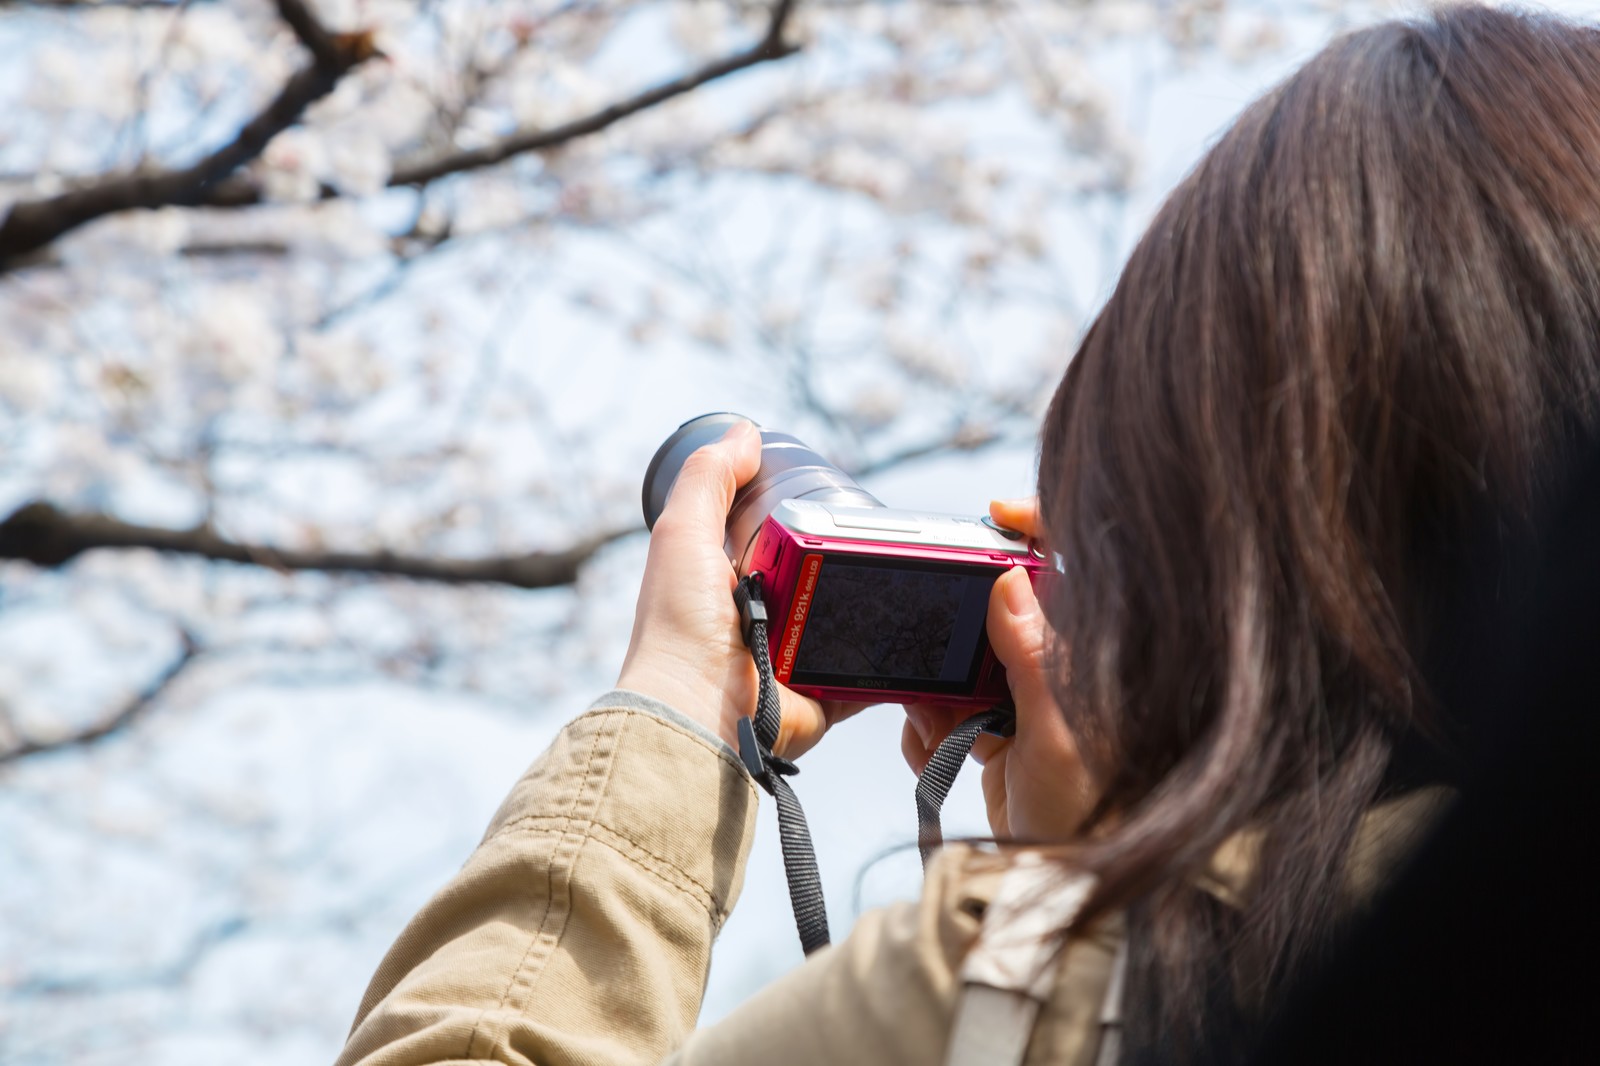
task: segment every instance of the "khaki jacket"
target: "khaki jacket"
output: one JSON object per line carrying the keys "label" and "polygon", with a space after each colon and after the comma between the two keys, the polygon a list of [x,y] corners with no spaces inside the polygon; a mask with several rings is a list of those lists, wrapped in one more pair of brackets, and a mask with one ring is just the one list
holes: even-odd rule
{"label": "khaki jacket", "polygon": [[[864,914],[849,936],[756,993],[718,1025],[695,1029],[714,939],[737,900],[754,831],[757,795],[754,783],[731,751],[717,737],[665,705],[635,693],[617,690],[566,727],[515,786],[465,867],[414,917],[381,963],[362,1001],[339,1066],[413,1066],[474,1061],[562,1066],[671,1062],[682,1066],[943,1063],[961,984],[959,973],[1000,875],[978,872],[975,853],[953,846],[933,862],[921,900]],[[1026,1051],[1027,1064],[1092,1064],[1101,1038],[1101,1010],[1121,934],[1116,921],[1068,945]],[[1219,872],[1219,895],[1234,878]]]}

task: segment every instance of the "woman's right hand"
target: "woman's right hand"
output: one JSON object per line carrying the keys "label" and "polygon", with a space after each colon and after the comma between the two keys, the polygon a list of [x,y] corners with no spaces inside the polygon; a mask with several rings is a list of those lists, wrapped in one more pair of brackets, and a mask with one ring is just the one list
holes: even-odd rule
{"label": "woman's right hand", "polygon": [[[1004,668],[1018,718],[1014,737],[979,736],[972,756],[983,765],[982,785],[990,827],[996,838],[1038,841],[1067,839],[1075,833],[1100,793],[1083,767],[1076,743],[1055,700],[1049,674],[1053,636],[1025,569],[1015,566],[997,580],[990,596],[986,626],[991,647]],[[919,773],[941,741],[974,710],[921,702],[907,706],[901,751],[914,772]],[[1036,499],[991,502],[990,513],[997,523],[1035,537],[1041,532]]]}
{"label": "woman's right hand", "polygon": [[[684,464],[652,532],[631,638],[617,686],[654,697],[704,725],[737,751],[739,719],[753,715],[759,689],[757,670],[741,636],[739,616],[732,595],[738,579],[723,550],[726,518],[737,490],[757,474],[761,460],[761,439],[751,423],[742,421],[733,425],[721,440],[696,450]],[[781,724],[775,751],[793,759],[818,742],[827,728],[867,705],[814,701],[780,685]]]}

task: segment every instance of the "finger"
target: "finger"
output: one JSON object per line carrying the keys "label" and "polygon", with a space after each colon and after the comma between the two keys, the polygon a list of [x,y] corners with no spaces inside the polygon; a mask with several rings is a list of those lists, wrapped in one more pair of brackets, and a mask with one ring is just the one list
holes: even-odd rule
{"label": "finger", "polygon": [[1003,738],[988,734],[981,734],[975,739],[970,755],[981,765],[985,765],[1005,748],[1010,742],[1010,738]]}
{"label": "finger", "polygon": [[901,753],[912,773],[920,776],[931,754],[914,727],[909,717],[903,724],[901,742]]}
{"label": "finger", "polygon": [[940,745],[969,714],[971,709],[928,704],[910,704],[905,706],[907,716],[902,729],[901,747],[903,756],[914,773],[919,775]]}
{"label": "finger", "polygon": [[715,534],[718,541],[722,539],[728,513],[737,489],[756,475],[760,465],[760,435],[753,423],[741,420],[733,425],[718,442],[696,449],[685,461],[671,489],[657,525],[656,535],[662,532],[659,527],[665,524],[669,529],[691,529],[696,536]]}
{"label": "finger", "polygon": [[824,701],[821,706],[828,728],[832,728],[840,722],[852,717],[869,707],[878,705],[873,703],[856,702]]}
{"label": "finger", "polygon": [[991,517],[999,525],[1019,531],[1029,537],[1037,537],[1041,535],[1042,529],[1037,496],[991,501],[989,507]]}
{"label": "finger", "polygon": [[1026,708],[1055,705],[1049,677],[1047,655],[1047,624],[1026,571],[1021,567],[1013,567],[999,578],[992,589],[986,622],[987,633],[996,657],[1005,668],[1008,683],[1019,712]]}
{"label": "finger", "polygon": [[905,704],[905,711],[910,722],[927,750],[932,753],[973,711],[971,707],[953,707],[948,705],[929,703]]}
{"label": "finger", "polygon": [[778,688],[781,716],[778,739],[773,748],[775,754],[788,759],[796,759],[818,743],[829,726],[828,716],[823,704],[779,684]]}
{"label": "finger", "polygon": [[934,726],[934,719],[935,709],[928,704],[909,704],[904,707],[907,718],[907,722],[914,730],[924,748],[929,747]]}
{"label": "finger", "polygon": [[1003,745],[996,754],[983,767],[981,778],[981,787],[984,798],[987,818],[992,832],[997,839],[1007,839],[1012,835],[1009,823],[1008,798],[1006,783],[1006,764],[1009,745]]}

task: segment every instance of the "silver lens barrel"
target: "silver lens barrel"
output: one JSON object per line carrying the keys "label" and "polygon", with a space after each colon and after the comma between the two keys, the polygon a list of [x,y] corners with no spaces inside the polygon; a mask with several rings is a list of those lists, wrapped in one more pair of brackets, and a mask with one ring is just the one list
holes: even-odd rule
{"label": "silver lens barrel", "polygon": [[[736,493],[727,522],[726,553],[740,573],[745,573],[745,557],[759,529],[778,502],[785,499],[808,499],[857,507],[883,507],[847,475],[792,435],[762,429],[761,465],[755,477]],[[699,416],[682,424],[660,447],[647,468],[641,493],[646,526],[653,528],[684,462],[698,447],[718,441],[733,423],[750,420],[733,413],[721,412]]]}

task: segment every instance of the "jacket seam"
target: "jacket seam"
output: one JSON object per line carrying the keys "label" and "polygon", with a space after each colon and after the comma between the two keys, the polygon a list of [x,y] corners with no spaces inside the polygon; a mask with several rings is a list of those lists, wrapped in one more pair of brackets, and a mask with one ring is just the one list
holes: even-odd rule
{"label": "jacket seam", "polygon": [[[642,871],[650,874],[665,885],[681,893],[703,908],[722,915],[724,905],[712,889],[672,860],[655,852],[628,835],[602,822],[586,820],[573,824],[572,831],[608,847]],[[559,832],[551,825],[542,826],[535,823],[556,823],[564,821],[556,816],[527,816],[505,826],[498,835],[556,836]]]}
{"label": "jacket seam", "polygon": [[662,726],[704,748],[737,773],[751,791],[755,790],[755,783],[742,763],[725,747],[714,747],[706,738],[663,716],[631,707],[613,707],[609,708],[598,708],[587,713],[598,715],[616,715],[643,719]]}
{"label": "jacket seam", "polygon": [[[643,710],[627,707],[596,707],[585,712],[568,725],[568,730],[593,718],[599,724],[599,720],[615,718],[620,719],[638,718],[659,725],[702,748],[722,762],[724,766],[734,771],[743,783],[749,796],[754,797],[756,793],[756,783],[742,763],[725,748],[715,747],[704,737],[665,717]],[[484,838],[485,843],[505,828],[528,816],[521,816],[499,825],[492,825]],[[619,738],[623,733],[619,726],[615,732]],[[595,737],[603,730],[595,729]]]}
{"label": "jacket seam", "polygon": [[[696,902],[713,913],[718,927],[727,920],[728,912],[724,900],[705,883],[691,874],[680,864],[653,851],[628,834],[608,824],[592,819],[571,826],[573,832],[585,832],[597,826],[666,868],[660,871],[639,865],[679,890],[699,897]],[[614,736],[620,742],[629,719],[643,719],[662,726],[704,748],[737,772],[749,795],[754,796],[755,786],[746,769],[725,751],[713,747],[702,737],[672,720],[645,710],[629,707],[593,707],[578,719],[617,719]],[[526,828],[537,823],[560,823],[565,826],[572,822],[570,812],[582,790],[581,785],[566,815],[533,814],[516,817],[496,827],[486,839],[485,843],[503,834],[525,832]],[[592,768],[594,745],[603,729],[596,729],[592,738],[590,755],[585,765]],[[607,760],[607,777],[615,756],[615,748],[611,759]],[[623,849],[613,847],[621,854]]]}
{"label": "jacket seam", "polygon": [[[570,888],[571,876],[585,839],[582,833],[575,836],[571,831],[577,806],[597,768],[595,754],[605,729],[596,727],[591,734],[589,750],[567,804],[567,813],[560,817],[561,828],[556,834],[546,872],[545,898],[546,905],[537,930],[533,933],[517,965],[511,972],[495,1008],[481,1011],[469,1035],[464,1058],[474,1060],[474,1048],[490,1014],[503,1015],[513,992],[522,981],[524,971],[537,967],[531,961],[549,932],[553,945],[558,941],[571,911]],[[557,905],[556,891],[558,883],[566,890],[566,897]],[[614,757],[614,748],[611,757],[606,759],[604,768],[608,777]],[[573,845],[570,856],[563,856],[564,846],[570,839]],[[528,984],[530,990],[538,978],[531,974]],[[486,1037],[491,1048],[494,1038]]]}
{"label": "jacket seam", "polygon": [[[562,838],[574,841],[562,871],[564,903],[546,938],[543,926],[533,945],[541,950],[535,965],[520,966],[508,991],[507,999],[512,988],[522,985],[522,999],[514,1007],[519,1013],[532,995],[562,940],[572,915],[574,878],[585,845],[592,838],[577,827],[594,824],[593,817],[576,817],[578,806],[587,798],[597,811],[601,801],[609,789],[609,782],[616,765],[622,737],[621,723],[606,722],[604,728],[595,729],[583,776],[569,806],[568,827]],[[595,753],[603,739],[609,742],[605,757],[597,759]],[[597,779],[598,783],[590,796],[591,784]]]}

